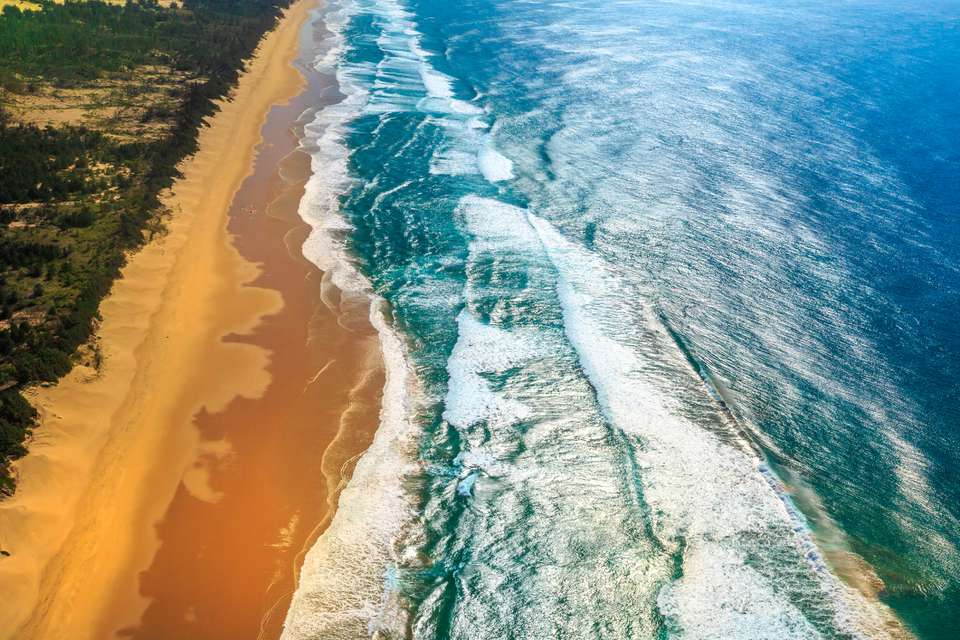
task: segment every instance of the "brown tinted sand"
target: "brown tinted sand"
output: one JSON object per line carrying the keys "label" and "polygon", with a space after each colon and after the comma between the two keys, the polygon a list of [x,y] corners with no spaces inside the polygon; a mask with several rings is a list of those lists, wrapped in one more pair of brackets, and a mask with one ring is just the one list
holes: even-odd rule
{"label": "brown tinted sand", "polygon": [[[269,110],[301,92],[305,81],[291,66],[311,0],[300,0],[262,44],[236,92],[201,134],[199,153],[185,164],[168,202],[174,210],[167,235],[134,255],[101,308],[103,321],[98,333],[105,360],[100,373],[79,366],[57,386],[35,390],[33,400],[44,415],[28,456],[18,463],[19,491],[0,505],[0,545],[13,555],[0,559],[0,638],[106,638],[117,634],[139,638],[252,638],[277,636],[300,557],[329,517],[337,490],[373,433],[382,378],[375,337],[366,323],[345,319],[318,302],[321,275],[298,255],[305,230],[294,213],[306,167],[297,153],[284,160],[288,180],[280,180],[276,169],[295,144],[283,119],[294,120],[294,108]],[[267,113],[266,141],[250,174]]]}

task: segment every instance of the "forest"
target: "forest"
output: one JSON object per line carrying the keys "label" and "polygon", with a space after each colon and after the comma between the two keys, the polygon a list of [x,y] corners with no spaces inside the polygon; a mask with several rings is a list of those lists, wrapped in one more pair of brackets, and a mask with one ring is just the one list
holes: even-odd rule
{"label": "forest", "polygon": [[0,16],[0,495],[11,495],[16,485],[8,463],[24,454],[38,417],[21,392],[31,385],[54,382],[69,371],[77,360],[78,347],[91,341],[100,300],[108,292],[128,254],[162,228],[160,194],[177,176],[177,164],[196,149],[197,134],[204,120],[216,110],[215,100],[227,96],[263,34],[274,25],[289,0],[188,0],[163,6],[154,0],[129,1],[123,5],[92,1],[68,1],[62,4],[41,0],[35,12],[6,6]]}

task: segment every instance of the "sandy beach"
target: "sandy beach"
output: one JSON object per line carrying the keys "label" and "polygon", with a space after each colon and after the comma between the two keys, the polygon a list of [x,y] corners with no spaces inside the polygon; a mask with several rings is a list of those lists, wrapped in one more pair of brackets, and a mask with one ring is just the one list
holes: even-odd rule
{"label": "sandy beach", "polygon": [[[294,106],[271,112],[273,105],[286,104],[306,88],[304,77],[292,65],[313,0],[300,0],[291,7],[277,28],[265,37],[233,95],[201,132],[199,152],[186,162],[167,202],[173,213],[167,223],[168,233],[132,256],[108,298],[101,304],[102,323],[97,334],[104,361],[99,371],[78,365],[59,385],[33,390],[31,400],[42,414],[27,456],[16,464],[20,487],[14,497],[0,504],[0,546],[12,554],[0,561],[0,638],[33,639],[131,637],[135,638],[276,636],[301,553],[329,518],[337,490],[374,429],[381,372],[372,331],[339,321],[337,311],[320,303],[322,275],[298,254],[305,232],[295,213],[305,169],[293,150]],[[281,164],[290,176],[280,179]]]}

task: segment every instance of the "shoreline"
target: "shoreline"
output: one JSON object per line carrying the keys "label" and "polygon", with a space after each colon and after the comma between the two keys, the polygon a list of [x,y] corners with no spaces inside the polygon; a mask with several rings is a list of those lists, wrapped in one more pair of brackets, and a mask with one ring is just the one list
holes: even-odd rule
{"label": "shoreline", "polygon": [[[378,426],[383,377],[379,336],[366,318],[343,306],[344,297],[300,250],[311,229],[298,215],[306,181],[312,176],[310,155],[301,147],[303,128],[328,99],[334,79],[312,69],[317,47],[323,39],[317,19],[304,28],[299,63],[308,82],[305,90],[286,104],[273,106],[265,122],[253,170],[236,193],[227,226],[241,255],[262,267],[254,285],[280,292],[285,307],[265,318],[252,333],[227,339],[268,349],[270,384],[258,398],[235,397],[221,412],[204,412],[195,420],[202,439],[202,450],[157,526],[162,541],[149,567],[141,574],[141,591],[150,602],[136,624],[104,630],[139,639],[193,637],[215,640],[242,638],[279,638],[305,552],[329,523],[358,456],[365,451]],[[135,600],[121,593],[115,600],[119,611],[135,605]]]}
{"label": "shoreline", "polygon": [[0,580],[5,586],[5,598],[0,610],[0,638],[97,638],[136,622],[149,604],[137,585],[161,545],[157,526],[182,486],[194,483],[202,493],[205,477],[194,472],[200,460],[219,454],[201,434],[202,417],[221,413],[237,398],[261,399],[270,385],[271,351],[244,338],[285,307],[280,292],[256,284],[263,267],[245,258],[237,248],[228,213],[242,183],[252,172],[264,122],[274,105],[285,104],[302,92],[307,83],[292,63],[299,53],[300,34],[315,0],[297,0],[261,42],[234,91],[200,132],[198,153],[181,164],[182,175],[165,201],[172,211],[166,234],[132,255],[100,308],[103,320],[96,334],[105,358],[100,372],[79,365],[57,385],[33,389],[29,397],[42,414],[27,456],[14,465],[21,479],[16,495],[0,504],[0,544],[12,554],[0,561]]}

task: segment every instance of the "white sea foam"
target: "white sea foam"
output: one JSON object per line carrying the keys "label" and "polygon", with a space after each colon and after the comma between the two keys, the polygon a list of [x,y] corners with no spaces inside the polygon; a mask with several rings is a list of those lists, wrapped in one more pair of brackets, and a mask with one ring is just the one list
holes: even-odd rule
{"label": "white sea foam", "polygon": [[488,449],[480,448],[461,452],[455,458],[453,462],[454,467],[457,472],[457,482],[456,487],[458,495],[465,497],[470,496],[478,479],[482,476],[497,478],[509,476],[513,471],[510,466],[502,462]]}
{"label": "white sea foam", "polygon": [[[565,329],[610,423],[639,443],[637,461],[656,536],[670,553],[682,542],[683,578],[664,585],[656,602],[667,623],[690,638],[818,637],[784,586],[748,562],[742,541],[765,535],[796,542],[797,558],[808,563],[823,592],[841,605],[834,614],[843,629],[865,628],[866,605],[829,575],[809,534],[773,473],[753,456],[680,416],[669,398],[643,375],[645,363],[632,340],[636,328],[633,290],[626,291],[620,268],[567,241],[555,228],[515,207],[489,199],[465,197],[458,211],[472,236],[471,259],[484,253],[497,273],[514,252],[546,250],[559,274]],[[352,229],[337,213],[337,199],[352,183],[347,170],[344,124],[361,113],[419,112],[427,124],[442,127],[445,140],[430,160],[432,174],[479,174],[494,183],[514,178],[514,163],[498,151],[478,99],[460,100],[466,89],[434,67],[439,55],[425,50],[412,15],[394,0],[359,0],[327,12],[335,45],[320,63],[339,64],[337,76],[347,99],[322,111],[306,131],[314,169],[300,212],[314,229],[303,252],[326,270],[342,289],[366,294],[370,287],[352,266],[341,239]],[[363,637],[380,628],[401,628],[403,616],[397,606],[393,543],[410,513],[400,482],[413,467],[404,451],[414,437],[413,426],[397,417],[409,414],[409,387],[396,382],[413,376],[403,363],[403,344],[375,308],[373,322],[381,332],[388,373],[382,427],[344,494],[336,520],[309,554],[283,638]],[[519,397],[490,385],[490,376],[531,361],[529,336],[487,324],[466,310],[457,321],[461,336],[449,361],[450,379],[445,417],[460,429],[483,422],[503,428],[528,418],[539,398]],[[592,581],[610,593],[625,593],[628,581],[614,582],[601,566],[574,568],[575,564],[541,567],[526,593],[543,594],[538,610],[557,605],[550,594],[576,598],[565,586]],[[342,61],[340,27],[352,10],[373,13],[384,58],[378,65]],[[782,207],[781,185],[763,185],[761,177],[746,173],[736,177],[752,187],[748,192],[724,186],[723,197],[732,204],[724,224],[755,227],[760,235],[776,241],[777,229],[761,227],[752,217],[733,215],[770,202]],[[467,439],[468,450],[455,458],[456,492],[463,496],[482,495],[483,477],[513,473],[494,448],[476,447]],[[535,495],[549,494],[549,487],[576,481],[600,495],[616,483],[601,472],[614,466],[608,458],[589,468],[582,448],[566,464],[591,471],[585,476],[540,462]],[[584,122],[556,134],[547,147],[555,171],[572,175],[584,168],[572,158],[604,154],[604,146],[583,139]],[[644,180],[674,187],[688,178],[667,162],[662,175],[648,167],[631,173],[628,183],[612,179],[595,187],[596,202],[619,215],[611,205],[628,189],[643,190]],[[902,490],[926,509],[926,469],[920,454],[911,449],[897,470]],[[570,506],[551,495],[538,505],[537,516],[550,522],[564,546],[578,531],[558,505]],[[592,81],[619,82],[607,65],[583,65],[562,77],[597,92]],[[457,623],[464,637],[498,637],[489,620],[468,611]],[[660,552],[630,548],[617,563],[665,580],[646,564]],[[557,425],[539,423],[530,428],[530,443],[556,438]],[[724,132],[704,126],[688,131],[702,143],[716,144]],[[610,215],[605,232],[636,233],[625,216]],[[524,155],[504,146],[525,174],[528,168]],[[650,215],[676,215],[671,199]],[[662,64],[696,63],[672,54],[662,56]],[[608,525],[616,518],[600,508],[591,516]],[[497,295],[496,282],[482,282],[483,296]],[[911,446],[894,432],[890,442],[903,449]],[[594,526],[591,535],[629,528]],[[576,434],[576,414],[562,427]],[[674,109],[645,109],[649,118]],[[496,581],[498,568],[479,567]],[[511,538],[501,532],[494,544],[508,544]],[[787,358],[797,363],[804,358],[798,349]],[[804,237],[804,246],[817,246],[817,237]],[[578,53],[591,56],[602,50],[586,47]],[[468,273],[467,299],[471,301],[472,274]],[[612,126],[602,133],[613,137],[619,131]],[[496,325],[498,306],[489,315]],[[582,608],[600,606],[595,599]],[[530,447],[525,465],[535,456]]]}
{"label": "white sea foam", "polygon": [[539,245],[538,237],[525,218],[525,211],[518,207],[493,199],[470,195],[461,199],[457,208],[457,214],[462,218],[464,227],[471,237],[470,251],[474,254],[486,251],[503,251],[508,250],[529,252],[536,249]]}
{"label": "white sea foam", "polygon": [[[464,310],[458,318],[458,340],[448,360],[447,416],[456,432],[460,453],[452,460],[452,469],[438,468],[439,486],[425,506],[425,516],[433,523],[444,517],[445,501],[470,498],[471,507],[435,552],[437,564],[456,560],[458,569],[449,582],[438,581],[419,607],[413,637],[490,638],[590,637],[592,629],[603,627],[611,637],[643,636],[654,628],[649,612],[624,617],[623,612],[650,602],[651,590],[670,573],[662,554],[637,538],[635,514],[624,486],[618,449],[611,446],[606,427],[598,420],[589,387],[578,374],[559,328],[528,322],[517,310],[551,297],[553,277],[537,235],[520,208],[488,198],[467,195],[457,206],[457,221],[468,240]],[[527,408],[523,426],[500,418],[502,402],[515,402]],[[454,583],[458,597],[438,616],[439,601]],[[582,625],[586,617],[596,626]]]}
{"label": "white sea foam", "polygon": [[435,70],[425,62],[421,62],[419,65],[420,76],[424,86],[431,97],[446,99],[448,100],[453,98],[454,94],[452,86],[452,78]]}
{"label": "white sea foam", "polygon": [[371,321],[380,333],[386,376],[379,427],[372,443],[357,464],[350,481],[340,496],[340,506],[334,519],[305,557],[298,585],[285,621],[282,640],[299,640],[319,638],[334,640],[374,636],[379,633],[402,634],[407,615],[397,599],[395,543],[403,526],[412,516],[409,498],[402,484],[405,477],[418,469],[413,463],[416,431],[410,420],[411,372],[407,369],[403,343],[384,318],[380,305],[371,306]]}
{"label": "white sea foam", "polygon": [[481,172],[485,179],[491,182],[498,182],[512,179],[514,177],[512,161],[505,157],[495,148],[488,142],[480,151],[478,157],[478,162]]}
{"label": "white sea foam", "polygon": [[483,374],[502,372],[516,366],[535,353],[534,349],[518,335],[480,322],[468,311],[464,309],[458,317],[459,338],[448,361],[449,382],[443,417],[453,425],[463,429],[479,422],[485,422],[492,428],[500,428],[514,424],[528,417],[530,410],[523,403],[507,398],[491,389]]}
{"label": "white sea foam", "polygon": [[[791,504],[771,486],[772,476],[757,459],[678,416],[643,376],[644,364],[630,345],[628,297],[624,296],[617,275],[606,263],[568,241],[546,221],[528,213],[529,217],[558,273],[558,287],[566,331],[595,390],[605,414],[615,426],[646,444],[638,457],[646,499],[652,509],[654,532],[668,548],[682,538],[686,547],[683,576],[665,588],[660,601],[670,622],[695,637],[816,637],[781,585],[772,584],[747,566],[743,545],[755,537],[774,533],[776,539],[796,535],[796,561],[810,563],[810,576],[828,602],[835,600],[837,625],[858,636],[866,629],[881,638],[885,635],[877,622],[882,618],[857,594],[829,574]],[[622,312],[628,325],[610,322]],[[699,560],[688,567],[688,557]]]}
{"label": "white sea foam", "polygon": [[[303,254],[325,272],[341,290],[348,292],[367,292],[369,288],[365,280],[356,270],[342,241],[352,228],[339,212],[338,198],[354,183],[348,172],[347,153],[343,140],[346,133],[346,123],[359,114],[370,95],[364,87],[363,77],[373,71],[367,66],[359,65],[351,68],[338,68],[337,75],[340,90],[345,96],[342,101],[325,106],[304,129],[303,149],[311,156],[311,175],[307,182],[298,210],[299,215],[313,229],[302,247]],[[344,44],[341,30],[351,14],[346,8],[326,13],[327,25],[332,34],[330,49],[322,54],[314,64],[321,69],[342,52]]]}
{"label": "white sea foam", "polygon": [[420,35],[410,13],[394,0],[376,0],[364,4],[363,10],[380,18],[381,32],[376,41],[384,56],[375,66],[355,63],[342,66],[337,78],[342,76],[358,88],[364,86],[361,110],[366,113],[418,112],[430,115],[434,124],[444,127],[447,140],[435,150],[430,165],[431,173],[441,175],[463,175],[480,173],[493,182],[512,178],[512,163],[492,148],[487,131],[489,124],[483,120],[484,109],[468,100],[458,98],[454,78],[436,69],[431,63],[432,54],[423,48]]}
{"label": "white sea foam", "polygon": [[470,471],[475,470],[480,470],[489,475],[502,475],[508,472],[508,467],[499,461],[490,450],[481,448],[461,452],[453,460],[454,466],[462,470]]}
{"label": "white sea foam", "polygon": [[[811,640],[821,637],[820,633],[792,607],[784,607],[783,599],[767,579],[749,566],[744,558],[728,547],[713,543],[699,541],[686,549],[684,556],[684,571],[697,577],[693,580],[683,580],[667,584],[659,593],[657,603],[669,626],[673,626],[687,638],[712,638],[727,640]],[[716,606],[718,596],[724,600],[723,606]]]}
{"label": "white sea foam", "polygon": [[[402,485],[404,478],[416,468],[411,447],[417,432],[410,417],[411,391],[415,385],[407,366],[403,342],[387,321],[381,307],[386,303],[371,294],[369,284],[354,266],[343,240],[352,228],[339,213],[339,196],[354,184],[347,167],[347,149],[344,142],[348,123],[371,105],[373,78],[386,73],[384,66],[338,64],[336,77],[345,99],[322,109],[305,129],[303,147],[311,156],[312,171],[298,213],[313,229],[303,247],[303,254],[318,266],[349,297],[367,296],[371,322],[379,335],[386,373],[379,427],[371,445],[358,462],[350,481],[341,493],[336,516],[305,557],[298,584],[284,623],[283,640],[371,637],[380,631],[398,634],[405,624],[405,614],[397,599],[394,544],[411,515],[409,497]],[[344,44],[342,30],[358,6],[348,2],[324,14],[331,36],[331,49],[316,61],[318,68],[340,60]],[[381,94],[380,104],[390,102]]]}
{"label": "white sea foam", "polygon": [[[546,222],[513,205],[471,195],[462,199],[456,213],[469,237],[467,305],[496,293],[498,277],[522,266],[527,274],[545,252],[556,269],[565,329],[610,423],[644,445],[636,452],[643,497],[651,509],[654,534],[668,553],[682,553],[683,578],[663,583],[660,552],[650,552],[635,574],[623,577],[619,589],[649,589],[665,583],[656,603],[669,626],[691,638],[818,638],[818,632],[793,601],[792,590],[820,591],[809,596],[830,602],[848,594],[836,581],[819,575],[826,570],[802,525],[802,519],[779,489],[773,476],[756,458],[681,417],[674,406],[643,374],[645,366],[630,339],[631,328],[643,320],[634,313],[635,300],[624,292],[615,269],[568,241]],[[513,397],[488,386],[488,375],[526,367],[538,360],[538,338],[514,328],[508,330],[481,322],[467,309],[458,317],[459,339],[447,364],[450,375],[445,416],[469,447],[454,460],[458,479],[451,485],[461,497],[471,496],[491,464],[503,469],[493,451],[474,442],[475,437],[505,443],[517,416],[503,407],[515,408]],[[752,565],[749,556],[767,552],[756,540],[765,539],[782,544],[775,562],[795,562],[809,584],[781,584]],[[486,608],[466,597],[455,618],[464,637],[494,637]],[[585,564],[544,582],[532,580],[523,592],[545,596],[576,575],[596,577],[596,567]],[[529,482],[529,489],[550,481],[546,466],[532,466],[528,459],[523,474],[511,471],[509,482],[525,495],[531,495],[519,486]],[[570,469],[555,480],[584,483],[584,490],[599,497],[607,490]],[[598,584],[593,607],[619,590]],[[495,549],[511,537],[501,531],[483,542]],[[576,535],[556,513],[555,529]],[[536,629],[536,622],[518,614],[527,629]],[[835,615],[847,628],[854,629],[841,610]],[[486,270],[475,285],[472,270]],[[489,431],[471,428],[482,421],[491,427]],[[590,419],[571,408],[573,420]],[[504,290],[504,297],[517,297],[519,290]],[[580,456],[591,455],[590,448],[580,448]],[[484,579],[497,580],[496,571]],[[792,554],[789,540],[796,535]]]}
{"label": "white sea foam", "polygon": [[[325,17],[331,36],[328,49],[315,61],[319,69],[336,63],[336,76],[343,99],[320,110],[305,128],[303,147],[311,156],[311,172],[298,213],[313,228],[302,250],[346,296],[370,296],[370,285],[355,267],[343,241],[353,229],[339,211],[339,197],[355,184],[348,170],[348,150],[345,144],[349,123],[363,113],[421,111],[446,119],[453,137],[479,129],[481,109],[454,96],[453,79],[432,68],[408,13],[392,0],[380,0],[365,4],[346,2],[328,9]],[[409,418],[410,389],[416,384],[406,366],[402,342],[389,326],[375,300],[371,307],[371,320],[379,333],[387,374],[380,425],[373,443],[361,458],[348,485],[340,495],[340,505],[334,519],[306,556],[298,585],[285,622],[283,640],[314,638],[349,638],[374,635],[377,631],[402,629],[404,613],[396,600],[394,545],[411,514],[402,479],[416,468],[409,448],[416,430]],[[386,56],[377,64],[343,62],[344,40],[343,29],[357,11],[370,11],[385,21],[378,43]],[[523,405],[485,395],[476,371],[463,370],[460,410],[454,409],[452,416],[485,411],[488,418],[503,421],[521,420],[526,411]],[[446,164],[436,163],[448,171],[478,173],[475,150],[480,141],[470,140],[458,158],[455,140]],[[477,477],[466,475],[461,489],[469,494]],[[494,472],[489,464],[485,474]]]}
{"label": "white sea foam", "polygon": [[479,172],[476,160],[476,156],[464,150],[453,148],[445,148],[441,150],[435,151],[431,159],[429,170],[432,175],[449,175],[454,176],[475,174]]}

